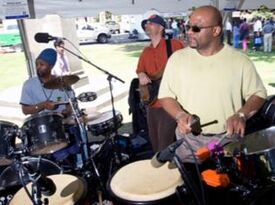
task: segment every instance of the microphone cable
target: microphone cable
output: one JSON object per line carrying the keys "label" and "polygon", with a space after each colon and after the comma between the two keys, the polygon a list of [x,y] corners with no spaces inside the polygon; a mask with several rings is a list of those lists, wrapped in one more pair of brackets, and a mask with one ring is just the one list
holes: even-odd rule
{"label": "microphone cable", "polygon": [[23,173],[23,168],[20,166],[18,173],[19,177],[19,179],[27,195],[31,201],[33,205],[37,204],[36,203],[32,197],[30,192],[27,187],[27,184],[24,182],[22,174],[23,174],[22,171]]}
{"label": "microphone cable", "polygon": [[[186,144],[191,153],[192,157],[193,157],[196,171],[196,173],[198,177],[199,185],[201,192],[201,200],[203,201],[199,203],[202,203],[204,205],[206,205],[205,193],[203,185],[201,178],[201,177],[198,165],[199,164],[197,158],[196,158],[194,150],[193,150],[191,145],[190,144],[185,138],[185,137],[182,138],[183,140]],[[189,186],[190,186],[191,191],[192,191],[194,196],[199,200],[199,198],[197,194],[194,189],[194,187],[192,187],[190,181],[188,180],[190,184]],[[184,168],[185,170],[186,173],[186,169]],[[184,163],[182,162],[181,162],[182,164]],[[181,166],[183,167],[185,166]]]}

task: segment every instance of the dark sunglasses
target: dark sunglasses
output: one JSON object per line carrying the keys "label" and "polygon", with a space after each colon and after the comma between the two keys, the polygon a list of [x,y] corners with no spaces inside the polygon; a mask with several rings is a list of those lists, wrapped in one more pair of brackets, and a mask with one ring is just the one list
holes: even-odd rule
{"label": "dark sunglasses", "polygon": [[194,25],[192,26],[188,25],[186,26],[187,30],[190,30],[191,28],[192,32],[198,33],[203,29],[212,28],[210,27],[214,27],[217,25],[209,26],[203,26],[205,27],[201,26]]}

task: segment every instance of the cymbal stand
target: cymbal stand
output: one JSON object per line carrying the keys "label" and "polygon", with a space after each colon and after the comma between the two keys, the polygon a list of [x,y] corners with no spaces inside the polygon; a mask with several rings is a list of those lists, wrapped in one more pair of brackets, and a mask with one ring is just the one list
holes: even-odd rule
{"label": "cymbal stand", "polygon": [[[77,54],[63,46],[61,46],[64,50],[77,57],[81,60],[91,65],[96,68],[102,72],[107,75],[107,79],[109,83],[109,88],[111,96],[111,102],[113,117],[113,122],[115,126],[117,126],[117,122],[115,110],[114,103],[114,99],[112,90],[113,86],[112,85],[112,80],[113,78],[121,82],[121,83],[125,83],[125,81],[124,81],[118,77],[103,69],[93,63],[87,59]],[[121,161],[121,156],[120,152],[116,150],[114,154],[116,157],[116,154]],[[115,136],[117,136],[117,129],[115,129]]]}
{"label": "cymbal stand", "polygon": [[[74,120],[75,120],[79,128],[80,132],[80,138],[81,156],[81,164],[79,164],[77,163],[78,168],[82,168],[89,158],[90,154],[88,146],[88,137],[87,132],[85,128],[84,123],[80,122],[79,117],[81,116],[81,112],[78,106],[78,105],[77,101],[72,102],[72,98],[75,99],[75,93],[73,89],[66,89],[64,84],[63,89],[63,90],[67,96],[68,100],[72,110],[72,115],[74,116]],[[70,90],[73,94],[73,97],[70,96],[69,92]]]}

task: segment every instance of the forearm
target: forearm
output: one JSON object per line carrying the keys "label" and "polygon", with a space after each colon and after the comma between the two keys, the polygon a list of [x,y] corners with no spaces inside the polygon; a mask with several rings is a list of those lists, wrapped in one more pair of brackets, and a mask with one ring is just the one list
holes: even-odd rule
{"label": "forearm", "polygon": [[180,105],[175,99],[168,97],[167,98],[163,98],[159,99],[162,106],[167,113],[168,111],[168,114],[172,116],[176,121],[179,116],[180,115],[186,113],[186,114],[188,113],[184,111]]}
{"label": "forearm", "polygon": [[44,106],[43,103],[37,103],[39,104],[29,105],[22,105],[22,111],[25,115],[30,114],[34,114],[39,112],[43,110],[44,110]]}
{"label": "forearm", "polygon": [[252,95],[246,102],[242,108],[238,110],[239,113],[243,113],[247,119],[248,118],[249,118],[255,114],[263,105],[265,101],[266,100],[262,98],[255,95]]}

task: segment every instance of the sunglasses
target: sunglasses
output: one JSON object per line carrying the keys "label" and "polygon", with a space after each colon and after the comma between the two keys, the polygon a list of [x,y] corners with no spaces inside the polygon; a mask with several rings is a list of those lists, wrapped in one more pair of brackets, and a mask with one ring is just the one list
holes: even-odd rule
{"label": "sunglasses", "polygon": [[216,26],[217,25],[209,26],[203,26],[205,27],[201,26],[194,25],[192,26],[188,25],[186,26],[187,30],[191,30],[190,29],[193,31],[191,32],[198,33],[203,29],[211,28]]}

